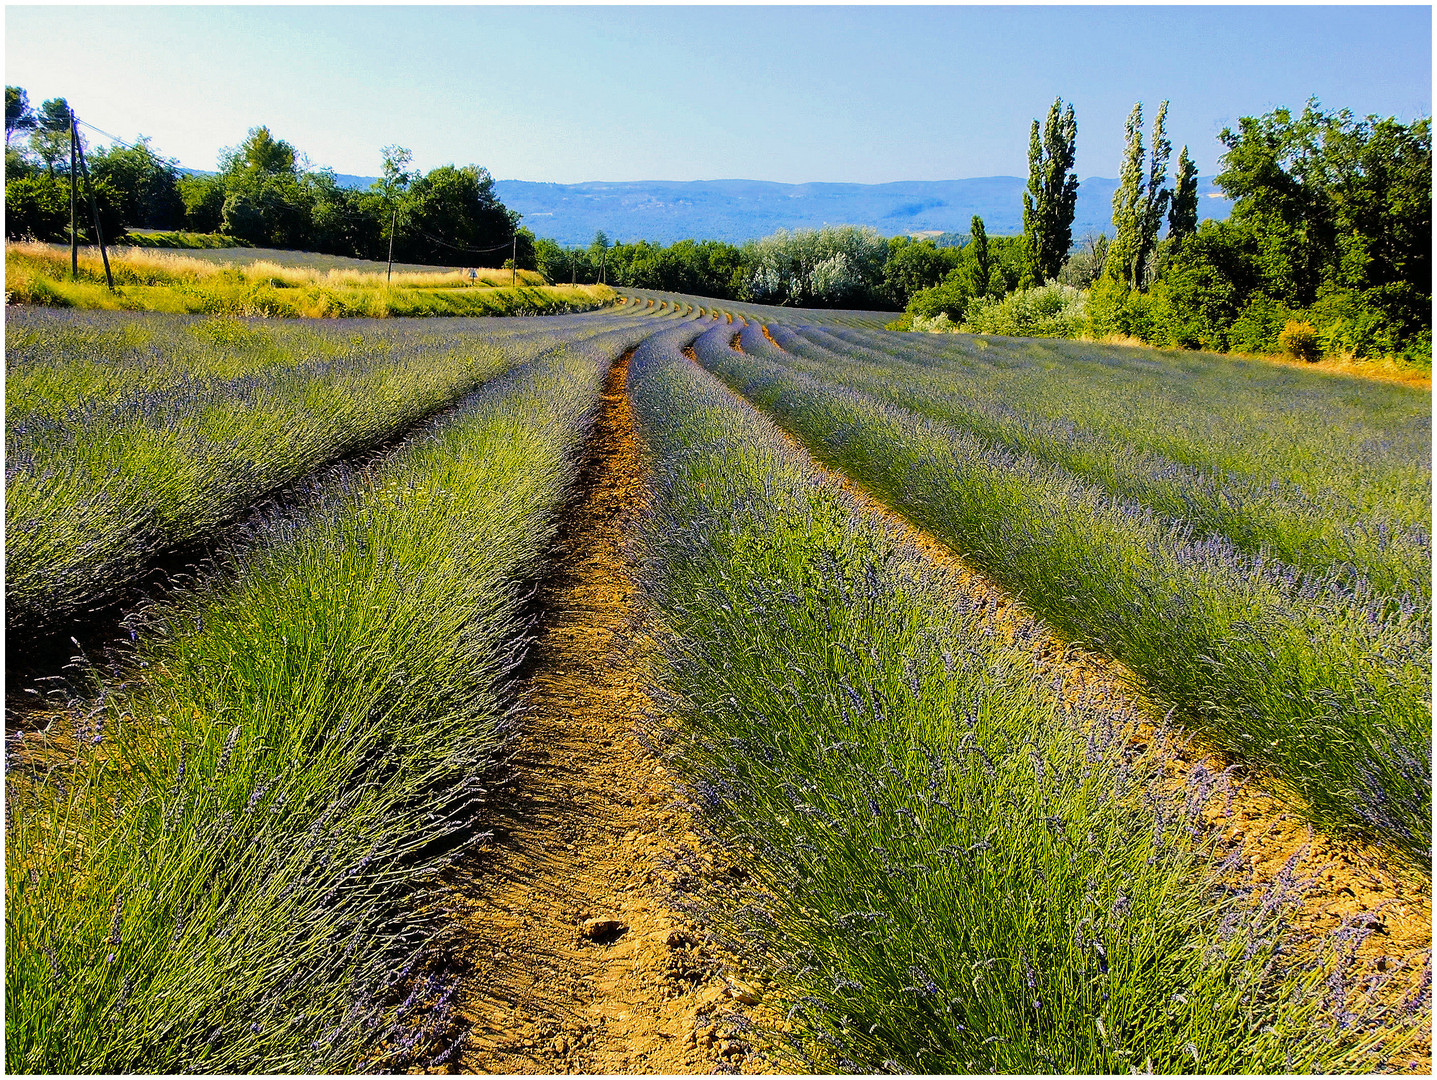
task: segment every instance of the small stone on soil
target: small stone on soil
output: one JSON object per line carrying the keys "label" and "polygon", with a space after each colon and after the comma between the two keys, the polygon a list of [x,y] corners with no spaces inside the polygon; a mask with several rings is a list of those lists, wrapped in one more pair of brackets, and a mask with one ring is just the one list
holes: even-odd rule
{"label": "small stone on soil", "polygon": [[615,941],[627,931],[627,926],[619,920],[610,918],[589,918],[582,923],[580,929],[583,937],[604,944],[608,944]]}

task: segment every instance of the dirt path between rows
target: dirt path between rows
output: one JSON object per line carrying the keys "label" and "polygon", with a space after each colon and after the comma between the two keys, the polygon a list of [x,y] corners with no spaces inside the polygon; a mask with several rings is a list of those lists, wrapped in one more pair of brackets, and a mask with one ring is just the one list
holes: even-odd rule
{"label": "dirt path between rows", "polygon": [[671,905],[674,890],[696,890],[725,872],[690,829],[690,819],[665,768],[641,746],[636,733],[645,704],[637,661],[625,644],[637,611],[637,594],[623,556],[624,529],[640,504],[638,447],[625,390],[628,354],[610,372],[580,478],[579,493],[563,521],[557,577],[547,585],[542,607],[551,614],[536,643],[526,697],[527,714],[509,770],[493,844],[473,859],[448,905],[457,915],[454,937],[465,974],[456,999],[467,1032],[457,1064],[464,1072],[660,1074],[750,1071],[763,1066],[741,1040],[725,1038],[724,1016],[740,1011],[752,992],[705,943],[704,935]]}
{"label": "dirt path between rows", "polygon": [[[1234,770],[1231,798],[1214,798],[1203,813],[1225,851],[1240,847],[1246,884],[1261,892],[1287,871],[1308,884],[1305,898],[1292,920],[1291,943],[1298,947],[1314,944],[1345,923],[1368,935],[1359,950],[1359,977],[1386,984],[1381,1000],[1400,998],[1430,959],[1432,940],[1431,882],[1371,844],[1328,836],[1314,830],[1300,811],[1261,789],[1261,777]],[[951,548],[876,498],[857,482],[819,462],[802,443],[775,422],[786,441],[820,473],[851,494],[863,510],[887,524],[895,538],[954,574],[967,598],[984,606],[995,630],[1010,635],[1031,619],[1043,629],[1037,645],[1041,666],[1062,678],[1066,694],[1115,711],[1146,711],[1133,689],[1140,682],[1121,664],[1066,643],[1010,593],[973,568]],[[1183,784],[1199,763],[1212,775],[1222,774],[1230,763],[1195,741],[1187,751],[1179,751],[1166,763],[1175,784]],[[1431,1031],[1385,1065],[1393,1071],[1431,1073]],[[693,348],[682,350],[690,361],[701,367]],[[737,333],[730,341],[730,348],[743,352]]]}

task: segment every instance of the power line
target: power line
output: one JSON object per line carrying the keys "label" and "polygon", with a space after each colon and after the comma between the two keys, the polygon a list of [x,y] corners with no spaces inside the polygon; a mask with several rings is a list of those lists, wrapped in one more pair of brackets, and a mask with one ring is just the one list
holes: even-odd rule
{"label": "power line", "polygon": [[499,244],[483,248],[472,248],[455,245],[431,235],[423,230],[411,226],[412,230],[432,242],[457,251],[475,253],[488,253],[508,247],[514,242],[517,233]]}
{"label": "power line", "polygon": [[[76,120],[79,125],[85,127],[102,136],[131,150],[142,150],[140,146],[128,142],[120,138],[102,130],[87,122]],[[154,153],[152,149],[148,152]]]}

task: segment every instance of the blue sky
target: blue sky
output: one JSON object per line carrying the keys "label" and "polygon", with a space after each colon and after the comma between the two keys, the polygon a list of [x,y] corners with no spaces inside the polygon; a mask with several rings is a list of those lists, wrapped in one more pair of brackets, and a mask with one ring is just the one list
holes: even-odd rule
{"label": "blue sky", "polygon": [[784,181],[875,182],[1026,174],[1028,127],[1059,94],[1077,109],[1079,175],[1117,175],[1125,115],[1141,99],[1149,119],[1160,98],[1171,99],[1168,129],[1175,146],[1189,144],[1204,175],[1217,169],[1218,132],[1238,118],[1318,96],[1326,106],[1409,119],[1432,111],[1431,7],[671,7],[9,6],[6,10],[6,82],[27,88],[32,102],[65,95],[82,119],[126,139],[149,134],[158,150],[190,167],[213,168],[219,151],[262,122],[320,164],[344,173],[376,174],[382,144],[408,145],[419,168],[475,161],[498,178],[555,181],[742,178]]}

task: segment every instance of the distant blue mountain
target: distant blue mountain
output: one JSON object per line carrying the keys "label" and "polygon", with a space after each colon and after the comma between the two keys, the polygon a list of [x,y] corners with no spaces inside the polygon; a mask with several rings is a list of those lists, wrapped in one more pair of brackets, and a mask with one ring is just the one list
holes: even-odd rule
{"label": "distant blue mountain", "polygon": [[[664,244],[687,238],[723,240],[737,244],[778,230],[846,224],[872,226],[887,235],[949,232],[968,233],[972,215],[979,214],[992,234],[1016,234],[1022,232],[1022,197],[1026,179],[1000,176],[946,181],[907,181],[873,185],[832,183],[786,184],[751,180],[598,182],[559,184],[514,180],[496,181],[495,192],[507,207],[524,215],[523,224],[536,234],[566,245],[588,244],[599,229],[616,241],[648,240]],[[1094,176],[1080,182],[1073,232],[1075,241],[1090,232],[1112,232],[1112,197],[1118,181]],[[1202,218],[1226,218],[1232,203],[1215,191],[1210,178],[1199,178],[1200,214]]]}
{"label": "distant blue mountain", "polygon": [[[525,228],[565,245],[587,245],[599,229],[613,241],[648,240],[666,245],[682,239],[716,239],[738,244],[784,228],[816,228],[826,225],[868,225],[887,235],[953,232],[967,234],[973,214],[983,217],[987,231],[1001,236],[1021,233],[1024,177],[999,176],[943,181],[905,181],[882,184],[811,183],[791,184],[749,180],[593,182],[562,184],[516,180],[496,180],[495,192],[507,208],[521,212]],[[1113,232],[1111,218],[1116,179],[1092,177],[1080,181],[1073,233],[1075,242],[1088,233]],[[1216,190],[1210,178],[1199,178],[1200,218],[1226,218],[1233,204]],[[341,187],[367,190],[377,177],[335,174]],[[200,170],[185,170],[191,174],[214,175]]]}

